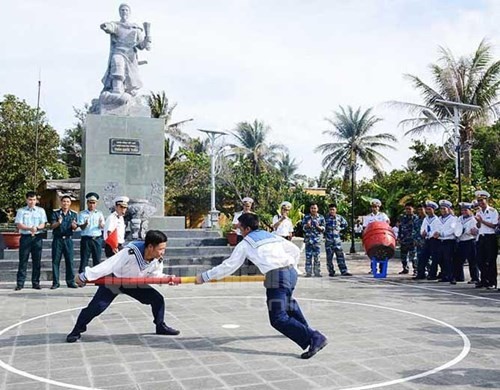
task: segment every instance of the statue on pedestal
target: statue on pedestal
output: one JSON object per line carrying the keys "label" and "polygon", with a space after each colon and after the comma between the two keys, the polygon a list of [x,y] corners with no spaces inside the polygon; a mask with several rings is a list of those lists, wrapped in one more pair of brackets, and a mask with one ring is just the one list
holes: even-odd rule
{"label": "statue on pedestal", "polygon": [[148,200],[144,199],[137,199],[131,198],[128,204],[129,207],[125,216],[125,221],[130,224],[130,239],[135,240],[140,239],[144,239],[147,231],[150,217],[153,216],[156,211],[156,207],[149,202]]}
{"label": "statue on pedestal", "polygon": [[110,52],[106,71],[102,81],[104,87],[98,100],[94,100],[90,111],[97,114],[128,115],[135,116],[134,111],[139,112],[139,116],[149,116],[149,112],[144,112],[145,105],[140,97],[136,96],[138,90],[143,86],[139,74],[139,66],[148,62],[138,60],[137,50],[150,50],[151,46],[150,23],[144,22],[142,26],[128,21],[132,10],[128,4],[121,4],[119,7],[120,21],[101,23],[100,28],[110,36]]}

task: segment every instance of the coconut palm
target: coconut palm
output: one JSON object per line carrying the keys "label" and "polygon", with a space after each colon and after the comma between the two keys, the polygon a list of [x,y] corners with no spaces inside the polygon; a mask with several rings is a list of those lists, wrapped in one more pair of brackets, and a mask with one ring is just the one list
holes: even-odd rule
{"label": "coconut palm", "polygon": [[230,144],[233,153],[243,156],[251,161],[253,168],[253,173],[257,175],[261,172],[270,169],[274,166],[277,160],[279,152],[287,150],[282,144],[270,144],[266,143],[266,139],[270,131],[270,127],[263,122],[255,119],[252,123],[246,122],[241,122],[237,124],[235,130],[231,133],[236,139],[239,144]]}
{"label": "coconut palm", "polygon": [[376,149],[396,149],[391,145],[386,142],[397,142],[396,137],[388,133],[381,133],[373,135],[369,134],[375,124],[383,120],[375,116],[371,115],[371,108],[361,113],[361,107],[354,111],[349,105],[345,110],[342,106],[339,111],[335,112],[333,118],[325,118],[334,128],[323,132],[334,140],[314,148],[316,152],[321,152],[324,156],[322,163],[324,169],[331,170],[335,172],[342,171],[343,175],[344,184],[346,184],[358,163],[363,163],[372,171],[376,174],[382,174],[382,162],[389,162],[387,158]]}
{"label": "coconut palm", "polygon": [[277,167],[283,177],[283,178],[286,183],[293,183],[296,176],[296,172],[298,169],[298,165],[296,162],[295,158],[291,158],[290,153],[282,153],[277,163]]}
{"label": "coconut palm", "polygon": [[420,91],[423,99],[423,104],[416,104],[404,102],[392,102],[393,105],[405,108],[416,117],[406,119],[401,122],[403,129],[410,127],[404,135],[420,135],[425,132],[435,130],[442,132],[442,128],[438,121],[421,117],[422,109],[427,108],[433,111],[442,122],[452,121],[453,112],[436,103],[436,99],[445,100],[480,106],[480,111],[460,111],[460,140],[464,153],[464,177],[471,177],[471,153],[470,146],[472,145],[474,128],[486,123],[491,115],[496,113],[497,98],[500,86],[500,61],[493,61],[492,48],[486,40],[482,40],[475,52],[471,55],[456,59],[450,50],[442,47],[438,48],[441,55],[437,64],[430,64],[434,86],[423,81],[415,75],[406,75],[415,88]]}
{"label": "coconut palm", "polygon": [[187,122],[192,121],[192,119],[183,120],[175,123],[171,123],[173,110],[177,107],[177,103],[170,105],[164,90],[160,93],[155,93],[151,91],[149,96],[147,96],[147,102],[150,109],[152,118],[164,118],[164,123],[165,137],[170,137],[181,145],[186,147],[192,141],[190,136],[182,131],[180,127]]}

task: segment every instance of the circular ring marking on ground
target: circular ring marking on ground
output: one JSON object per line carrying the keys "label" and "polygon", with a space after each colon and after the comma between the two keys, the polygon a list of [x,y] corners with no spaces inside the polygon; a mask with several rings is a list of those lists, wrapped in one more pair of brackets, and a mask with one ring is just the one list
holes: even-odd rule
{"label": "circular ring marking on ground", "polygon": [[[327,299],[305,298],[296,297],[301,301],[305,301],[329,303],[360,306],[392,311],[403,314],[415,316],[438,324],[448,328],[460,336],[462,340],[463,344],[462,350],[456,357],[445,363],[437,367],[418,374],[393,380],[360,386],[343,388],[338,390],[365,390],[379,388],[407,382],[429,376],[449,368],[455,365],[464,359],[469,353],[471,348],[471,344],[468,338],[461,330],[446,322],[421,314],[405,310],[379,305],[355,302],[340,301]],[[96,388],[81,386],[57,381],[31,374],[25,371],[19,370],[0,359],[0,367],[15,374],[26,377],[30,379],[44,383],[76,390],[100,390]],[[21,321],[1,330],[0,331],[0,336],[15,328],[39,319],[63,313],[82,309],[87,306],[82,306],[48,313]],[[185,297],[169,298],[169,301],[180,300],[209,299],[235,299],[239,296],[194,296],[192,297]],[[258,299],[263,300],[263,296],[242,296],[239,298]],[[136,303],[135,301],[129,300],[127,301],[112,303],[112,305],[132,303]]]}

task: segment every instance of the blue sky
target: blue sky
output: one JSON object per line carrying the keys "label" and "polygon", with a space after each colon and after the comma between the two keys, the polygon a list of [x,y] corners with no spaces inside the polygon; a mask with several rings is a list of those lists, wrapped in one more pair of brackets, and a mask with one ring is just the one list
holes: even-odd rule
{"label": "blue sky", "polygon": [[[407,114],[383,105],[387,100],[419,101],[419,97],[402,75],[411,72],[430,82],[428,65],[438,59],[438,45],[449,47],[457,56],[471,53],[485,36],[491,41],[498,57],[500,1],[385,0],[343,1],[331,0],[212,0],[160,1],[144,0],[128,2],[132,8],[132,21],[152,23],[153,50],[140,56],[150,62],[141,69],[145,93],[164,90],[179,105],[174,112],[174,120],[194,118],[184,129],[194,136],[198,127],[230,131],[238,121],[261,119],[272,127],[270,141],[284,143],[300,164],[300,172],[311,176],[318,176],[321,169],[321,156],[312,152],[317,145],[329,141],[321,134],[328,126],[324,119],[340,106],[373,107],[376,115],[383,118],[374,131],[395,133],[399,138],[398,151],[390,154],[391,164],[386,170],[404,166],[409,155],[410,139],[404,138],[397,125]],[[35,105],[39,68],[42,76],[41,104],[51,124],[61,133],[74,122],[72,106],[81,107],[99,94],[108,54],[109,39],[98,27],[101,22],[118,19],[118,1],[101,1],[25,0],[4,2],[1,17],[4,33],[0,39],[3,52],[0,70],[0,94],[12,93]],[[431,141],[440,142],[439,134],[427,137]]]}

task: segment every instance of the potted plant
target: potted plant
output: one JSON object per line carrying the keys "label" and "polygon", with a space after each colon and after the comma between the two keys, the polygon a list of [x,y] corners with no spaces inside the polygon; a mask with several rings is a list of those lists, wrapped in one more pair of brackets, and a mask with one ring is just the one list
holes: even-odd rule
{"label": "potted plant", "polygon": [[225,224],[221,226],[221,232],[223,236],[225,236],[228,241],[228,243],[231,247],[237,245],[237,236],[236,232],[232,229],[232,220],[227,220]]}
{"label": "potted plant", "polygon": [[6,248],[11,249],[18,249],[20,245],[20,238],[21,236],[16,227],[15,223],[4,223],[0,225],[0,231],[3,237],[3,240]]}

